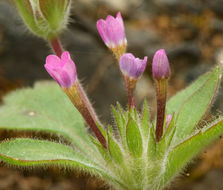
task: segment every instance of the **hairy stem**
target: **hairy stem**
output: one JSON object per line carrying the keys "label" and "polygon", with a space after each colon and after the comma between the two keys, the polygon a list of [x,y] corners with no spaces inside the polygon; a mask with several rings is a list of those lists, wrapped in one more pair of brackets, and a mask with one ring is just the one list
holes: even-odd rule
{"label": "hairy stem", "polygon": [[58,57],[62,57],[61,56],[63,52],[63,48],[62,45],[60,41],[57,37],[55,37],[51,39],[50,38],[49,42],[53,50]]}
{"label": "hairy stem", "polygon": [[107,149],[107,144],[105,138],[99,129],[97,125],[97,123],[100,123],[89,101],[79,82],[76,82],[71,88],[63,89],[70,99],[75,106],[82,115],[85,120],[90,127],[93,131],[95,135],[104,148]]}
{"label": "hairy stem", "polygon": [[157,106],[157,113],[156,130],[156,142],[159,142],[163,134],[163,128],[165,116],[165,111],[167,95],[167,81],[164,77],[164,79],[156,80],[156,88]]}
{"label": "hairy stem", "polygon": [[129,77],[123,76],[125,83],[127,93],[128,101],[128,110],[132,109],[130,108],[134,109],[135,107],[134,92],[135,87],[137,80],[131,79]]}

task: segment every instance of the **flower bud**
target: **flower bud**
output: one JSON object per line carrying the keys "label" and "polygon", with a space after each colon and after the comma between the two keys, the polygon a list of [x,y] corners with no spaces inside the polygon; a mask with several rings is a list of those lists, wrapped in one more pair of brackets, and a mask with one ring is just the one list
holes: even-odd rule
{"label": "flower bud", "polygon": [[59,85],[63,88],[68,88],[72,86],[77,80],[77,76],[75,63],[74,63],[70,57],[70,56],[69,52],[65,51],[61,56],[61,58],[55,55],[51,55],[47,56],[46,60],[46,64],[44,66],[47,71],[54,80],[56,80]]}
{"label": "flower bud", "polygon": [[168,59],[164,49],[159,49],[161,50],[158,50],[155,54],[153,58],[152,65],[152,69],[153,77],[158,80],[163,79],[161,78],[165,78],[168,79],[170,75],[170,68]]}
{"label": "flower bud", "polygon": [[69,0],[15,0],[14,2],[19,12],[27,26],[33,33],[41,37],[50,39],[57,35],[66,26],[68,18],[70,7],[71,1]]}
{"label": "flower bud", "polygon": [[119,59],[121,55],[125,53],[127,44],[124,25],[122,17],[119,11],[115,19],[114,17],[110,15],[109,14],[105,20],[101,19],[97,21],[97,28],[102,39],[108,48],[110,48],[116,56]]}
{"label": "flower bud", "polygon": [[147,62],[147,57],[144,57],[144,59],[135,58],[133,54],[130,53],[126,53],[122,55],[119,62],[121,72],[126,76],[130,78],[138,79],[141,76],[145,69]]}
{"label": "flower bud", "polygon": [[172,115],[170,114],[169,113],[166,117],[166,127],[167,129],[172,119]]}

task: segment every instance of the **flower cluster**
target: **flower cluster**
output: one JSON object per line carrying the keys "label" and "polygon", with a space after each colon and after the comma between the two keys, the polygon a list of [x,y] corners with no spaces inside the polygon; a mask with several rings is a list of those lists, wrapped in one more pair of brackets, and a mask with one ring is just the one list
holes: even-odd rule
{"label": "flower cluster", "polygon": [[[156,91],[157,111],[155,120],[151,120],[149,106],[145,99],[141,114],[136,110],[134,95],[135,86],[145,70],[147,63],[147,56],[141,59],[136,57],[131,53],[126,52],[127,46],[124,23],[120,12],[114,17],[109,15],[105,20],[101,19],[97,21],[97,28],[105,44],[115,55],[127,91],[128,109],[123,109],[119,103],[116,108],[112,107],[116,128],[109,126],[105,128],[98,118],[78,79],[76,66],[69,53],[63,50],[57,34],[66,23],[71,0],[15,0],[14,2],[27,25],[32,31],[49,42],[55,54],[49,55],[46,59],[45,68],[51,77],[56,81],[75,107],[74,110],[67,99],[61,93],[55,84],[38,84],[32,89],[22,90],[18,93],[10,94],[5,100],[5,104],[1,107],[0,128],[12,130],[26,130],[31,131],[36,130],[48,133],[51,132],[55,135],[63,136],[66,144],[35,139],[21,138],[0,142],[0,159],[12,165],[25,166],[31,166],[53,164],[68,168],[76,168],[82,171],[101,177],[117,189],[140,189],[161,190],[166,188],[170,182],[198,152],[223,133],[223,116],[219,115],[216,120],[205,123],[202,128],[198,126],[211,104],[218,90],[223,70],[222,65],[218,66],[210,72],[203,75],[194,83],[170,99],[167,104],[167,88],[170,71],[169,62],[165,50],[161,49],[155,52],[151,66]],[[94,134],[85,129],[84,120]]]}
{"label": "flower cluster", "polygon": [[[111,16],[107,16],[106,20],[101,19],[97,21],[97,28],[102,39],[107,47],[111,49],[117,57],[119,64],[120,70],[123,76],[127,92],[128,100],[128,109],[134,109],[135,106],[134,95],[133,95],[136,84],[138,80],[144,71],[146,67],[147,63],[147,58],[145,55],[144,59],[135,58],[133,54],[125,52],[127,43],[125,32],[124,23],[122,17],[119,12],[115,18]],[[50,55],[46,58],[46,62],[45,67],[46,69],[53,79],[57,81],[59,85],[63,88],[74,104],[79,110],[85,118],[88,123],[92,128],[97,136],[102,136],[101,132],[97,128],[96,122],[98,122],[94,114],[93,110],[82,89],[77,79],[76,67],[70,56],[68,52],[63,52],[60,58],[55,55]],[[154,79],[160,82],[156,82],[157,88],[157,117],[156,138],[158,142],[162,136],[165,114],[166,96],[167,92],[166,87],[166,79],[169,79],[170,71],[168,59],[166,55],[165,50],[161,49],[156,52],[153,59],[152,66],[152,70]],[[99,137],[99,142],[103,141],[103,146],[106,147],[105,140]],[[169,123],[169,116],[167,119],[167,123]],[[85,115],[86,112],[90,114]]]}

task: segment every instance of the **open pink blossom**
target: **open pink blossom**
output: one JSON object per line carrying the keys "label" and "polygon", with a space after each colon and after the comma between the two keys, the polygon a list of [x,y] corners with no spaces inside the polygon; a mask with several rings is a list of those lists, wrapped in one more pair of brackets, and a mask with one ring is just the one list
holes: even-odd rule
{"label": "open pink blossom", "polygon": [[152,65],[152,70],[153,76],[154,78],[159,80],[163,78],[169,78],[170,74],[170,68],[168,59],[166,53],[164,49],[159,49],[161,50],[158,50],[155,54],[153,58]]}
{"label": "open pink blossom", "polygon": [[127,42],[126,38],[124,25],[122,17],[119,11],[115,19],[114,17],[110,15],[109,14],[105,20],[101,19],[97,21],[97,28],[101,37],[106,45],[110,48],[115,48],[119,46],[126,46]]}
{"label": "open pink blossom", "polygon": [[75,64],[70,57],[70,56],[69,52],[66,51],[62,53],[61,58],[55,55],[51,55],[47,56],[46,60],[46,64],[44,66],[47,71],[53,79],[57,81],[59,85],[63,88],[68,88],[72,86],[75,82],[77,79],[76,67]]}
{"label": "open pink blossom", "polygon": [[129,53],[126,53],[121,56],[120,61],[119,63],[121,72],[126,76],[130,77],[131,78],[137,79],[141,76],[144,71],[146,67],[147,61],[147,57],[144,57],[144,59],[135,58],[133,54]]}

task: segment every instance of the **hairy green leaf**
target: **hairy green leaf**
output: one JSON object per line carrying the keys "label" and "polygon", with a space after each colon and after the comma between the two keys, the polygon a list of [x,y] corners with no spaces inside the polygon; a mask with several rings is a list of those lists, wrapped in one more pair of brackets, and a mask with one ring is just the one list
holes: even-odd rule
{"label": "hairy green leaf", "polygon": [[164,178],[163,180],[164,184],[176,175],[188,162],[214,140],[222,134],[223,134],[223,118],[221,118],[213,124],[206,128],[201,130],[197,133],[171,150],[168,154],[167,158],[165,159],[166,167],[164,174]]}
{"label": "hairy green leaf", "polygon": [[52,142],[44,140],[37,140],[26,138],[20,138],[0,143],[0,159],[10,164],[15,165],[24,166],[47,165],[55,165],[63,167],[73,167],[95,175],[103,177],[104,179],[108,179],[119,186],[124,186],[120,181],[114,177],[110,171],[89,160],[86,156],[74,151],[71,147],[65,145]]}
{"label": "hairy green leaf", "polygon": [[181,107],[178,114],[176,122],[175,140],[177,143],[183,140],[182,137],[189,135],[207,111],[213,101],[214,98],[219,85],[222,73],[222,69],[218,66],[209,76],[207,80],[190,96],[186,99],[184,103]]}
{"label": "hairy green leaf", "polygon": [[[201,76],[190,85],[176,94],[176,95],[170,98],[170,99],[167,103],[167,108],[166,106],[167,111],[167,115],[173,113],[174,111],[176,115],[177,114],[180,108],[185,101],[186,100],[200,88],[209,78],[211,76],[212,72],[207,72]],[[218,69],[217,67],[216,69]]]}
{"label": "hairy green leaf", "polygon": [[116,141],[115,143],[114,137],[110,136],[112,135],[108,133],[108,145],[109,151],[111,156],[115,162],[115,163],[120,164],[122,164],[123,160],[123,156],[120,148],[118,143]]}
{"label": "hairy green leaf", "polygon": [[11,140],[0,143],[0,158],[6,162],[10,164],[22,165],[26,166],[28,165],[51,164],[55,163],[59,165],[64,166],[67,164],[76,166],[78,168],[85,167],[93,170],[96,165],[90,161],[82,155],[76,152],[70,147],[65,145],[52,142],[44,140],[37,140],[26,138],[19,138],[17,139]]}
{"label": "hairy green leaf", "polygon": [[142,123],[141,121],[142,129],[142,134],[143,134],[145,139],[149,138],[148,137],[149,130],[151,126],[150,126],[149,111],[148,103],[145,99],[144,104],[142,118]]}
{"label": "hairy green leaf", "polygon": [[57,84],[52,82],[42,82],[37,84],[32,88],[27,88],[15,91],[11,93],[4,98],[4,105],[0,109],[0,129],[15,130],[20,130],[37,131],[48,132],[63,136],[74,143],[78,148],[86,152],[87,152],[94,147],[89,140],[88,135],[84,126],[84,121],[82,117],[69,100]]}
{"label": "hairy green leaf", "polygon": [[134,157],[138,157],[142,154],[143,148],[142,137],[138,126],[136,122],[130,117],[126,128],[126,137],[128,148],[130,152]]}

